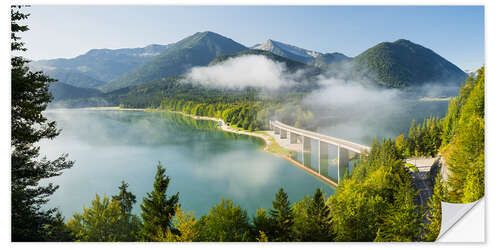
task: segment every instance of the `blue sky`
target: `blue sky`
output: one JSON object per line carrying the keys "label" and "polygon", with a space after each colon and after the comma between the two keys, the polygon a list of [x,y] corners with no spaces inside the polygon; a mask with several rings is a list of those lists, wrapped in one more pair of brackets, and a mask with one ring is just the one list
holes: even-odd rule
{"label": "blue sky", "polygon": [[33,6],[27,9],[31,14],[28,23],[31,30],[22,34],[28,49],[26,56],[32,59],[70,58],[84,53],[93,48],[111,48],[142,47],[153,43],[160,44],[173,43],[196,32],[209,30],[221,34],[247,46],[251,46],[266,40],[271,39],[322,52],[340,52],[350,56],[355,56],[377,43],[405,38],[429,48],[463,69],[478,69],[484,62],[484,8],[480,6],[308,6],[235,6],[231,7],[211,6],[200,7],[186,6]]}

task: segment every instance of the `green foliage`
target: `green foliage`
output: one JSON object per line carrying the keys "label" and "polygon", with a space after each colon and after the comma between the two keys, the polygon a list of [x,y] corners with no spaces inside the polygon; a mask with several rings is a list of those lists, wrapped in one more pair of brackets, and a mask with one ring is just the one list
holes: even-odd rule
{"label": "green foliage", "polygon": [[259,231],[259,237],[257,239],[258,242],[268,242],[269,240],[265,233],[263,231]]}
{"label": "green foliage", "polygon": [[197,230],[199,233],[198,241],[219,241],[223,242],[246,241],[250,241],[251,226],[246,211],[239,206],[233,204],[233,200],[222,198],[221,203],[216,205],[210,209],[209,214],[201,217],[196,225]]}
{"label": "green foliage", "polygon": [[303,236],[303,232],[307,231],[308,223],[307,215],[308,207],[309,207],[311,203],[311,199],[310,195],[306,195],[300,200],[296,202],[292,205],[292,210],[294,219],[294,223],[292,228],[295,236],[295,240],[298,241],[306,241],[308,240],[304,237]]}
{"label": "green foliage", "polygon": [[171,178],[165,175],[166,169],[162,167],[161,163],[158,163],[154,184],[154,189],[151,193],[147,193],[143,199],[143,203],[140,207],[142,211],[141,216],[143,221],[143,225],[141,231],[143,239],[147,241],[154,241],[158,235],[165,235],[172,230],[172,219],[175,213],[179,198],[178,192],[167,199],[167,189]]}
{"label": "green foliage", "polygon": [[148,82],[166,77],[177,76],[186,73],[189,68],[196,66],[206,66],[216,57],[222,55],[234,53],[248,49],[246,47],[228,38],[212,32],[199,32],[174,44],[168,49],[159,55],[132,71],[125,74],[103,86],[102,89],[109,92],[109,91]]}
{"label": "green foliage", "polygon": [[138,218],[129,214],[123,214],[118,200],[114,200],[104,195],[102,202],[100,198],[96,193],[96,199],[91,201],[91,206],[87,208],[83,207],[83,214],[74,214],[72,219],[69,220],[67,224],[77,241],[105,242],[122,241],[136,241],[140,226],[140,222]]}
{"label": "green foliage", "polygon": [[54,82],[49,85],[49,90],[55,101],[70,99],[84,98],[88,98],[100,95],[101,93],[99,90],[95,89],[88,88],[78,87],[63,83],[64,82]]}
{"label": "green foliage", "polygon": [[439,172],[435,179],[435,183],[433,187],[433,195],[428,201],[426,205],[425,218],[426,221],[423,225],[423,235],[422,239],[425,241],[432,242],[436,240],[439,235],[441,227],[441,220],[442,216],[441,211],[441,202],[446,200],[445,195],[446,195],[444,185],[441,174]]}
{"label": "green foliage", "polygon": [[313,65],[321,69],[325,70],[334,69],[342,65],[342,63],[347,62],[352,58],[350,58],[341,53],[333,52],[335,53],[327,53],[318,55],[314,60]]}
{"label": "green foliage", "polygon": [[484,196],[484,67],[479,70],[474,80],[468,80],[455,101],[458,111],[450,114],[444,119],[448,121],[450,128],[446,131],[452,131],[442,139],[450,142],[441,149],[450,173],[448,182],[449,186],[449,194],[448,201],[452,202],[465,203],[472,202],[477,200]]}
{"label": "green foliage", "polygon": [[399,151],[406,157],[422,156],[429,157],[435,157],[438,153],[441,146],[442,130],[442,121],[436,117],[431,117],[424,120],[422,124],[415,125],[417,124],[413,120],[409,131],[407,139],[402,134],[396,138],[396,145]]}
{"label": "green foliage", "polygon": [[[411,175],[402,163],[402,157],[394,141],[389,139],[384,139],[381,144],[375,140],[368,155],[360,157],[358,166],[354,168],[352,176],[346,179],[337,189],[334,195],[329,198],[327,203],[333,213],[332,221],[336,236],[335,241],[361,241],[386,240],[403,240],[414,239],[418,237],[414,222],[418,218],[416,208],[414,204],[415,191],[411,186]],[[398,224],[398,228],[403,232],[392,231],[390,225]]]}
{"label": "green foliage", "polygon": [[118,195],[111,196],[113,200],[117,200],[120,206],[121,213],[124,214],[130,214],[133,206],[136,202],[136,196],[130,192],[127,191],[128,185],[128,184],[123,181],[120,187],[119,188],[120,191]]}
{"label": "green foliage", "polygon": [[275,227],[274,229],[273,221],[268,215],[265,208],[261,208],[256,210],[256,215],[253,219],[253,228],[252,235],[256,236],[257,241],[262,240],[269,241],[269,239],[268,235],[270,235],[275,232],[274,231]]}
{"label": "green foliage", "polygon": [[384,86],[397,88],[421,85],[425,83],[438,82],[461,82],[467,77],[466,73],[461,70],[456,66],[431,50],[407,40],[401,39],[392,43],[388,42],[381,43],[367,50],[353,59],[353,77],[358,78],[368,78],[374,80],[379,84]]}
{"label": "green foliage", "polygon": [[293,241],[293,233],[292,229],[293,223],[293,214],[288,200],[288,196],[281,187],[276,195],[275,201],[272,201],[273,207],[269,212],[272,225],[272,231],[267,237],[274,241],[286,242],[287,241]]}
{"label": "green foliage", "polygon": [[193,210],[186,213],[183,212],[178,204],[175,211],[175,216],[173,219],[173,225],[174,231],[170,230],[165,233],[159,231],[157,235],[154,236],[154,241],[167,242],[191,242],[197,239],[199,234],[195,227],[197,222]]}
{"label": "green foliage", "polygon": [[74,241],[75,239],[69,227],[65,224],[63,215],[58,211],[57,211],[54,219],[51,223],[46,226],[48,231],[48,237],[47,241],[58,242],[65,242]]}
{"label": "green foliage", "polygon": [[321,242],[325,242],[332,241],[334,237],[333,232],[329,207],[325,204],[325,200],[323,192],[318,188],[312,198],[311,202],[307,208],[305,224],[305,231],[301,233],[301,240],[304,241]]}
{"label": "green foliage", "polygon": [[[41,72],[33,72],[26,66],[29,61],[20,56],[12,56],[11,61],[11,202],[11,216],[12,228],[11,235],[12,241],[42,241],[51,240],[55,241],[66,240],[66,236],[60,239],[55,238],[59,234],[48,229],[60,226],[60,219],[54,216],[56,209],[43,210],[42,206],[48,202],[48,198],[57,190],[58,186],[50,183],[43,186],[39,185],[40,181],[62,174],[62,170],[67,169],[73,166],[73,162],[67,160],[65,154],[52,161],[39,157],[39,148],[36,144],[43,139],[54,139],[59,133],[55,122],[47,120],[43,113],[51,99],[48,89],[48,83],[54,81]],[[28,18],[29,14],[23,13],[19,7],[13,6],[11,10],[11,52],[16,55],[25,50],[24,43],[20,41],[19,32],[28,31],[28,26],[18,24]]]}
{"label": "green foliage", "polygon": [[374,241],[403,242],[417,241],[420,233],[420,222],[422,217],[420,213],[420,209],[414,204],[414,199],[415,195],[411,191],[413,191],[410,186],[412,184],[407,182],[402,185],[408,185],[403,189],[410,191],[409,193],[401,192],[397,192],[394,202],[390,204],[385,214],[382,214],[382,221],[378,228],[377,235]]}

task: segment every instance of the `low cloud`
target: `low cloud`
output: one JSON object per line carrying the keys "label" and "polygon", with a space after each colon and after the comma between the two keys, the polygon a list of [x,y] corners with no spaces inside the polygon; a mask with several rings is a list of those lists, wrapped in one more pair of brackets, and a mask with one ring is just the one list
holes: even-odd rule
{"label": "low cloud", "polygon": [[349,108],[353,105],[360,106],[358,105],[369,106],[383,104],[393,100],[398,97],[400,91],[393,89],[379,89],[372,87],[368,87],[360,83],[359,82],[336,78],[331,78],[320,76],[318,82],[322,88],[313,92],[304,100],[308,104],[314,104],[339,106],[345,108]]}
{"label": "low cloud", "polygon": [[284,63],[275,62],[262,55],[247,55],[229,59],[221,63],[215,65],[203,67],[196,67],[191,70],[187,77],[188,80],[205,85],[209,85],[217,87],[239,88],[250,87],[256,87],[274,89],[294,81],[296,75],[288,74]]}

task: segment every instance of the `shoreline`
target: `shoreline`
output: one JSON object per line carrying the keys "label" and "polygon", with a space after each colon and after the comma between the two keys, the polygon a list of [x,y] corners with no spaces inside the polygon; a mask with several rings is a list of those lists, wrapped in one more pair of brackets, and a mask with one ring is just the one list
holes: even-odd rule
{"label": "shoreline", "polygon": [[90,107],[81,109],[86,110],[116,111],[132,111],[155,112],[167,112],[186,116],[196,120],[209,120],[218,122],[218,127],[223,131],[251,136],[260,138],[265,141],[265,146],[263,149],[264,152],[269,153],[285,160],[297,167],[303,170],[308,174],[319,179],[321,181],[335,189],[339,184],[323,176],[293,159],[288,155],[288,151],[293,149],[286,146],[275,140],[275,138],[271,135],[272,131],[268,130],[260,130],[256,132],[252,132],[235,129],[229,126],[220,118],[204,116],[199,116],[183,113],[185,112],[166,110],[154,109],[134,108],[106,107]]}
{"label": "shoreline", "polygon": [[183,115],[191,118],[197,120],[211,120],[217,122],[221,125],[217,126],[224,131],[238,134],[242,134],[246,135],[260,138],[264,140],[266,145],[263,150],[270,153],[269,148],[272,143],[272,138],[264,134],[266,131],[262,130],[263,133],[251,132],[242,130],[238,130],[231,127],[226,124],[222,119],[213,117],[203,116],[199,116],[183,113],[185,112],[166,110],[157,109],[135,108],[131,108],[109,107],[89,107],[80,109],[86,110],[109,111],[133,111],[156,112],[166,112]]}

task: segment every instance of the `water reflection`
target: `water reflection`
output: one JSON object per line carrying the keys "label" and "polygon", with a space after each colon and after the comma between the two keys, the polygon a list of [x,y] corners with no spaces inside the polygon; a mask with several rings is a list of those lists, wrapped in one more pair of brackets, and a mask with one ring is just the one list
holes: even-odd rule
{"label": "water reflection", "polygon": [[[212,121],[195,120],[181,115],[165,113],[152,113],[137,111],[91,111],[77,110],[63,111],[59,110],[46,112],[49,119],[57,121],[59,127],[63,129],[61,135],[54,140],[40,142],[41,153],[51,159],[64,152],[69,153],[69,157],[76,162],[74,167],[52,181],[61,186],[51,198],[49,206],[60,208],[67,219],[75,212],[81,212],[82,206],[90,203],[97,193],[111,195],[115,194],[122,180],[128,182],[139,203],[144,195],[152,190],[157,161],[161,161],[171,179],[170,193],[179,192],[181,205],[188,210],[195,210],[197,216],[205,213],[223,197],[230,197],[245,208],[253,215],[258,207],[270,207],[275,193],[280,187],[284,187],[292,201],[300,200],[304,194],[312,194],[317,186],[330,194],[334,192],[330,187],[283,160],[259,150],[262,140],[256,138],[224,132],[216,129],[216,123]],[[138,203],[133,211],[138,212]]]}

